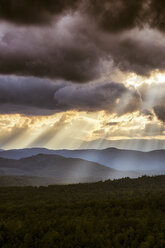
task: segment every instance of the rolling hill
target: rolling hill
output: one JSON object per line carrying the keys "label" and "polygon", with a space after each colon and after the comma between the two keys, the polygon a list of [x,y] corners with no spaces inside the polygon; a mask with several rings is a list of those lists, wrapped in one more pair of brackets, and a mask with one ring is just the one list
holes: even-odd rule
{"label": "rolling hill", "polygon": [[143,152],[131,150],[122,150],[114,148],[110,148],[102,150],[91,149],[83,150],[50,150],[43,148],[31,148],[29,149],[12,150],[4,151],[0,151],[0,157],[11,159],[16,159],[25,158],[39,154],[59,155],[68,158],[76,158],[86,160],[104,165],[105,166],[119,170],[127,171],[130,170],[137,171],[148,174],[163,174],[165,171],[165,150],[158,150],[147,152]]}
{"label": "rolling hill", "polygon": [[19,159],[20,160],[0,158],[0,176],[10,176],[17,177],[17,180],[22,180],[26,178],[19,178],[22,177],[26,177],[33,178],[30,180],[35,181],[37,185],[41,183],[41,184],[64,183],[95,182],[103,180],[126,177],[137,177],[141,174],[134,172],[123,172],[112,169],[97,163],[75,158],[67,158],[57,155],[52,155],[41,154],[30,157]]}

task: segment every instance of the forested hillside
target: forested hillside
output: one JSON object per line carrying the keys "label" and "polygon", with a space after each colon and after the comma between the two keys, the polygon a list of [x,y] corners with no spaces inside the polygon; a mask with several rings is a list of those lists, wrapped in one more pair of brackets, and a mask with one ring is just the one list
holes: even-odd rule
{"label": "forested hillside", "polygon": [[125,179],[87,184],[82,184],[62,186],[34,187],[0,187],[0,248],[6,248],[81,248],[85,247],[100,248],[104,247],[111,248],[150,248],[165,248],[165,176],[159,176],[157,177],[144,177],[137,179]]}

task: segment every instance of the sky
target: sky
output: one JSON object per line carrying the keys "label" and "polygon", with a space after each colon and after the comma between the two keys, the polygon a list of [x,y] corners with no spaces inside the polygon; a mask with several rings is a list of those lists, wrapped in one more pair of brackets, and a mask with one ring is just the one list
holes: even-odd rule
{"label": "sky", "polygon": [[121,144],[120,148],[125,148],[141,150],[148,150],[165,148],[165,14],[164,10],[165,4],[163,0],[72,0],[0,0],[0,149],[6,149],[32,147],[45,147],[54,149],[90,147],[91,142],[98,148],[104,148],[109,140],[110,146],[117,146]]}

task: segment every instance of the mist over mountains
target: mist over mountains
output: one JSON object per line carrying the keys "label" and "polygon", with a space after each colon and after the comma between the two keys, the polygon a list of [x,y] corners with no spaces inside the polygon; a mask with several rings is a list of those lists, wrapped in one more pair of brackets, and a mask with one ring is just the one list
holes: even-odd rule
{"label": "mist over mountains", "polygon": [[137,177],[141,175],[137,172],[129,171],[125,172],[116,170],[97,163],[81,159],[75,158],[67,158],[57,155],[38,154],[34,156],[25,158],[18,159],[18,160],[14,159],[0,158],[0,175],[3,176],[17,177],[17,181],[21,180],[25,179],[27,182],[27,177],[32,179],[31,180],[32,185],[53,184],[79,183],[82,182],[90,182],[103,181],[109,179],[115,179],[125,177]]}
{"label": "mist over mountains", "polygon": [[0,151],[0,157],[10,159],[19,159],[26,158],[40,154],[54,155],[58,155],[67,158],[74,158],[81,159],[101,164],[105,166],[119,170],[134,170],[139,171],[146,170],[165,171],[165,150],[156,150],[148,152],[144,152],[131,150],[123,150],[115,148],[109,148],[101,150],[97,149],[93,149],[71,150],[51,150],[44,148],[25,148],[27,149],[5,150]]}
{"label": "mist over mountains", "polygon": [[43,148],[25,148],[27,149],[11,150],[0,150],[0,176],[5,176],[16,177],[13,182],[17,181],[26,182],[25,184],[35,185],[62,184],[71,183],[90,182],[103,181],[109,179],[116,179],[126,177],[135,178],[144,175],[156,175],[165,174],[165,150],[158,150],[147,152],[143,152],[131,150],[122,150],[114,148],[110,148],[101,150],[94,149],[78,150],[51,150]]}
{"label": "mist over mountains", "polygon": [[98,139],[90,141],[85,141],[80,145],[79,149],[105,149],[111,147],[115,147],[119,149],[125,149],[130,150],[143,151],[147,152],[153,150],[160,150],[165,149],[165,144],[164,140],[158,139],[131,139],[113,140],[101,139]]}

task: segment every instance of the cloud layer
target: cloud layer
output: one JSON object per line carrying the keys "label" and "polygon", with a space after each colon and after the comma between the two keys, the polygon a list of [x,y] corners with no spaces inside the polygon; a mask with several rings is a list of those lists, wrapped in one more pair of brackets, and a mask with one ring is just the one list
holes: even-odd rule
{"label": "cloud layer", "polygon": [[165,25],[165,15],[164,10],[165,4],[163,0],[146,0],[148,1],[141,0],[137,1],[129,0],[105,0],[101,1],[97,0],[55,0],[57,1],[49,0],[25,0],[19,1],[5,0],[1,0],[0,7],[0,19],[6,21],[18,24],[27,25],[44,25],[48,24],[52,21],[54,16],[63,15],[67,12],[71,12],[79,11],[85,14],[99,24],[104,29],[108,31],[114,31],[114,32],[133,28],[139,26],[141,27],[147,24],[152,27],[164,30]]}
{"label": "cloud layer", "polygon": [[164,82],[158,89],[156,83],[149,85],[143,85],[139,87],[130,87],[120,80],[116,82],[110,79],[110,73],[118,70],[128,73],[134,73],[148,77],[155,70],[161,72],[165,70],[165,15],[164,10],[165,4],[163,0],[136,1],[132,0],[61,0],[54,1],[50,0],[24,0],[20,1],[2,0],[0,6],[0,113],[19,113],[29,115],[49,115],[58,112],[64,112],[70,110],[85,111],[90,112],[104,110],[110,113],[114,113],[118,116],[138,111],[142,116],[148,116],[151,122],[155,115],[160,122],[165,123],[165,89]]}
{"label": "cloud layer", "polygon": [[25,0],[18,2],[9,0],[0,2],[0,16],[1,20],[0,27],[0,73],[5,74],[25,76],[32,76],[57,79],[62,79],[78,83],[84,83],[98,79],[105,73],[106,69],[112,66],[124,71],[133,72],[143,75],[149,75],[154,69],[165,70],[165,37],[163,27],[164,22],[163,1],[139,1],[125,0],[110,1],[106,0],[102,1],[77,1],[71,0],[59,1],[45,0],[32,2]]}
{"label": "cloud layer", "polygon": [[28,78],[24,77],[8,77],[0,76],[0,114],[9,114],[18,113],[26,115],[51,115],[55,113],[64,112],[73,110],[91,112],[104,110],[108,113],[113,113],[119,116],[128,113],[139,112],[142,116],[146,116],[151,122],[155,116],[163,123],[165,123],[165,83],[159,84],[159,88],[157,83],[150,84],[143,84],[136,88],[131,86],[127,86],[122,83],[110,82],[102,82],[83,84],[74,84],[64,81],[57,81],[55,82],[50,80],[40,79],[32,77]]}
{"label": "cloud layer", "polygon": [[140,97],[138,93],[135,89],[126,87],[124,84],[111,82],[105,83],[93,83],[82,85],[73,84],[65,82],[60,81],[55,83],[49,80],[45,80],[34,78],[28,78],[10,77],[6,78],[2,77],[0,79],[0,113],[21,113],[26,114],[37,115],[41,113],[41,109],[45,114],[49,114],[57,112],[64,112],[69,110],[86,111],[99,111],[104,110],[108,112],[116,112],[119,114],[123,114],[129,112],[136,111],[139,107],[140,101]]}
{"label": "cloud layer", "polygon": [[[37,28],[17,27],[5,24],[1,24],[0,41],[0,73],[3,74],[45,77],[50,78],[61,78],[75,82],[85,82],[98,77],[101,71],[100,62],[100,52],[96,45],[85,36],[77,29],[77,25],[81,25],[81,18],[78,16],[65,16],[58,23],[49,28]],[[78,24],[75,24],[76,20]]]}

